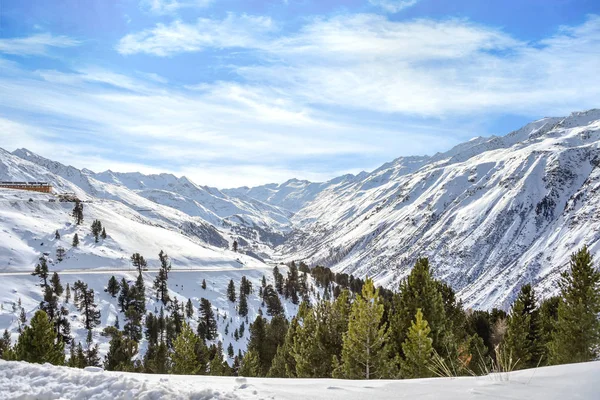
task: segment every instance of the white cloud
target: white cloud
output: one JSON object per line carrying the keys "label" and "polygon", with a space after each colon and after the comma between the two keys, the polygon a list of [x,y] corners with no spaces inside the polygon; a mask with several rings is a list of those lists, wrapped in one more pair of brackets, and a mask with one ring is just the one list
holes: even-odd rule
{"label": "white cloud", "polygon": [[49,33],[44,33],[40,34],[36,34],[28,37],[0,39],[0,53],[27,56],[33,55],[38,56],[47,55],[51,48],[64,48],[78,46],[81,42],[66,36],[54,36]]}
{"label": "white cloud", "polygon": [[212,0],[140,0],[140,7],[144,10],[157,15],[173,14],[181,9],[188,8],[202,8],[206,7],[212,3]]}
{"label": "white cloud", "polygon": [[369,3],[373,5],[381,8],[385,11],[391,13],[397,13],[404,9],[412,6],[416,4],[420,0],[369,0]]}
{"label": "white cloud", "polygon": [[279,38],[264,46],[269,57],[286,61],[259,65],[240,66],[237,71],[246,79],[256,84],[277,87],[298,102],[333,106],[340,108],[406,115],[436,117],[506,112],[527,115],[565,114],[573,110],[595,107],[600,96],[600,77],[597,73],[600,50],[600,17],[591,15],[583,25],[562,28],[553,36],[539,42],[522,42],[499,30],[461,20],[393,22],[382,16],[370,15],[342,15],[327,19],[316,19],[296,34]]}
{"label": "white cloud", "polygon": [[[400,155],[431,153],[444,150],[463,139],[486,133],[475,126],[460,125],[462,119],[476,122],[501,113],[529,115],[564,115],[574,110],[596,107],[600,92],[600,77],[597,73],[600,50],[600,16],[591,16],[581,25],[561,28],[551,37],[532,43],[520,41],[504,31],[463,20],[418,20],[395,22],[383,16],[367,14],[337,16],[310,20],[295,33],[283,32],[268,18],[231,14],[221,20],[200,19],[193,25],[179,21],[125,36],[117,47],[123,54],[146,53],[163,56],[212,48],[251,49],[242,65],[214,65],[237,73],[236,81],[211,82],[181,87],[158,76],[135,72],[131,76],[91,66],[67,73],[53,70],[28,71],[12,61],[0,74],[0,114],[18,124],[28,120],[33,126],[26,135],[14,135],[7,143],[32,143],[41,133],[68,136],[69,142],[61,142],[63,159],[92,160],[95,169],[144,166],[190,176],[200,183],[223,187],[283,180],[291,177],[321,179],[347,171],[346,166],[369,168]],[[102,152],[98,155],[71,143],[86,143]]]}
{"label": "white cloud", "polygon": [[384,16],[371,14],[345,14],[327,18],[316,18],[308,22],[296,33],[282,33],[269,18],[230,14],[223,20],[200,19],[193,25],[176,22],[125,36],[117,48],[122,54],[147,53],[159,56],[170,56],[182,52],[196,52],[208,48],[248,48],[257,62],[230,67],[255,87],[269,87],[306,106],[323,105],[388,113],[434,117],[491,112],[507,112],[523,114],[555,113],[562,114],[571,110],[596,106],[600,95],[598,67],[600,48],[600,17],[592,15],[582,25],[562,28],[553,36],[537,42],[524,42],[499,29],[473,23],[464,19],[393,21]]}
{"label": "white cloud", "polygon": [[[4,88],[0,101],[0,114],[14,123],[9,131],[0,126],[9,136],[0,146],[25,147],[65,163],[98,170],[108,169],[117,170],[145,165],[141,170],[157,169],[178,174],[190,175],[202,184],[217,184],[221,187],[237,185],[252,172],[261,173],[247,181],[265,183],[280,180],[284,171],[297,171],[291,175],[303,178],[331,177],[344,167],[328,167],[323,160],[345,157],[359,158],[366,154],[372,155],[381,152],[380,143],[366,144],[360,142],[364,129],[369,129],[372,139],[388,136],[390,132],[382,128],[361,127],[321,115],[313,110],[298,105],[274,91],[263,88],[224,82],[205,86],[200,90],[178,89],[164,85],[153,78],[133,78],[98,69],[87,68],[73,73],[50,71],[30,72],[23,70],[8,77],[0,75],[0,87]],[[230,170],[239,168],[240,173],[231,175]],[[60,143],[60,150],[55,152],[56,143]],[[199,169],[194,173],[188,173],[189,169]],[[83,142],[90,148],[80,148]],[[17,131],[29,133],[16,135]],[[31,123],[26,130],[23,125]]]}
{"label": "white cloud", "polygon": [[180,21],[175,21],[168,25],[158,23],[154,28],[135,33],[129,34],[122,38],[117,46],[117,51],[123,54],[147,53],[159,56],[169,56],[177,53],[188,52],[197,52],[207,48],[231,48],[235,47],[248,48],[256,47],[262,40],[265,34],[276,29],[275,25],[269,17],[242,15],[237,15],[230,13],[222,20],[214,20],[206,18],[199,18],[195,24],[187,24]]}

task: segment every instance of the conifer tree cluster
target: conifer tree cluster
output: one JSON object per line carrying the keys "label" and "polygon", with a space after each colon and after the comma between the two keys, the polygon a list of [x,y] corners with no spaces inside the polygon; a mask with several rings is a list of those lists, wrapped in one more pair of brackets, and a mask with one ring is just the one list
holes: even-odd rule
{"label": "conifer tree cluster", "polygon": [[[67,365],[74,367],[101,366],[108,370],[154,373],[195,374],[314,378],[378,379],[419,378],[441,375],[440,364],[456,375],[482,374],[493,369],[496,354],[510,354],[516,369],[563,363],[589,361],[597,358],[600,347],[600,272],[595,268],[589,250],[585,247],[572,255],[569,268],[560,277],[560,295],[540,301],[531,284],[522,286],[508,313],[501,310],[465,310],[450,286],[434,278],[427,259],[418,259],[409,275],[400,283],[397,293],[375,287],[371,279],[360,280],[346,274],[335,274],[325,267],[310,268],[303,263],[289,265],[286,278],[275,267],[271,284],[264,276],[258,292],[258,300],[263,302],[254,321],[248,321],[248,300],[253,292],[251,282],[243,276],[238,291],[231,279],[226,288],[228,300],[236,305],[239,316],[235,325],[233,318],[216,310],[207,298],[199,298],[197,311],[191,298],[182,303],[176,296],[169,300],[167,283],[171,264],[162,250],[159,257],[164,275],[153,282],[161,310],[146,311],[147,298],[142,271],[146,261],[137,253],[133,255],[139,271],[136,281],[109,279],[105,290],[116,302],[124,320],[122,330],[118,318],[101,332],[109,341],[108,352],[102,361],[93,335],[100,322],[94,291],[80,280],[64,288],[57,273],[51,273],[45,258],[41,257],[32,274],[39,278],[43,299],[38,310],[29,322],[21,304],[14,303],[13,312],[19,316],[21,335],[13,346],[8,330],[0,337],[0,356],[5,359],[65,365],[65,350],[70,343]],[[68,303],[71,292],[87,334],[85,344],[77,343],[71,338],[68,312],[61,299]],[[285,316],[282,297],[299,303],[297,314],[290,319]],[[224,328],[224,335],[247,344],[245,353],[235,351],[236,342],[222,343],[217,327]],[[323,297],[310,285],[313,281],[322,289]],[[198,330],[191,328],[195,317]],[[147,350],[138,357],[140,347]]]}
{"label": "conifer tree cluster", "polygon": [[105,229],[102,225],[101,221],[97,220],[94,220],[91,226],[92,235],[93,235],[95,239],[95,243],[99,243],[99,239],[101,236],[104,240],[106,238],[106,234]]}

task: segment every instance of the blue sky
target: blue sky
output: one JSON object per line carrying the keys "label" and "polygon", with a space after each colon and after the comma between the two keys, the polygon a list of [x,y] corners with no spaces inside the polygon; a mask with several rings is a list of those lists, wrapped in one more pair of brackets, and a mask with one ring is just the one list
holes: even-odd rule
{"label": "blue sky", "polygon": [[318,181],[374,168],[399,156],[433,154],[476,136],[502,135],[542,116],[562,116],[574,111],[600,107],[600,2],[582,0],[470,1],[414,0],[122,0],[56,0],[51,2],[30,0],[0,0],[0,147],[10,151],[22,147],[67,164],[97,170],[165,172],[188,176],[199,184],[226,187],[284,181],[293,177]]}

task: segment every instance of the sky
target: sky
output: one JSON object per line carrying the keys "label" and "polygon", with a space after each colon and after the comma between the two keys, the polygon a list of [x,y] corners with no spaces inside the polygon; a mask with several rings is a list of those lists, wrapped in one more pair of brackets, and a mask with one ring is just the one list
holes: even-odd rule
{"label": "sky", "polygon": [[477,136],[503,135],[543,116],[566,116],[572,112],[600,107],[600,2],[596,0],[187,0],[0,0],[0,147],[10,151],[24,147],[52,160],[97,171],[107,171],[183,174],[199,184],[222,188],[282,182],[292,178],[322,181],[347,173],[366,172],[400,156],[435,154]]}

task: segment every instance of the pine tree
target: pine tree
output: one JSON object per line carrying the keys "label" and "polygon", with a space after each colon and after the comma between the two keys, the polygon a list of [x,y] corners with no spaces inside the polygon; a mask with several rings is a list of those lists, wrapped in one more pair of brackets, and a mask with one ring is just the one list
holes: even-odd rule
{"label": "pine tree", "polygon": [[74,219],[77,225],[81,225],[82,224],[84,219],[83,212],[83,205],[80,201],[76,201],[71,215]]}
{"label": "pine tree", "polygon": [[253,350],[249,350],[244,356],[242,361],[241,366],[238,372],[239,376],[246,377],[256,377],[260,376],[260,365],[259,358],[257,352]]}
{"label": "pine tree", "polygon": [[431,337],[429,336],[431,331],[426,320],[423,319],[423,315],[420,309],[418,309],[416,315],[411,327],[408,332],[406,339],[402,346],[405,357],[401,364],[402,377],[407,378],[423,378],[433,376],[429,368],[433,354],[432,341]]}
{"label": "pine tree", "polygon": [[201,340],[193,331],[187,323],[183,323],[181,332],[175,340],[173,346],[174,350],[171,357],[172,363],[172,373],[177,374],[194,375],[199,373],[202,367],[200,364],[196,354],[196,349]]}
{"label": "pine tree", "polygon": [[40,309],[44,311],[50,321],[54,321],[56,316],[58,312],[58,299],[52,290],[51,286],[45,286],[43,289],[43,299],[40,303]]}
{"label": "pine tree", "polygon": [[161,263],[157,276],[154,282],[154,287],[157,291],[157,296],[162,302],[165,305],[170,301],[167,284],[168,280],[168,274],[171,269],[171,264],[169,260],[168,255],[161,250],[159,254],[159,259]]}
{"label": "pine tree", "polygon": [[291,298],[292,304],[298,304],[299,301],[298,290],[299,285],[298,270],[295,262],[292,262],[289,267],[288,270],[287,278],[286,278],[283,291],[286,299]]}
{"label": "pine tree", "polygon": [[375,290],[372,279],[367,278],[364,283],[361,296],[357,297],[352,306],[349,318],[348,329],[343,338],[343,345],[341,362],[333,376],[351,379],[376,379],[391,378],[396,375],[395,366],[391,358],[391,347],[389,341],[389,334],[386,324],[381,325],[384,309],[379,293]]}
{"label": "pine tree", "polygon": [[165,343],[162,342],[157,344],[150,344],[144,356],[143,364],[144,372],[149,373],[161,374],[165,374],[169,373],[171,366],[171,362],[170,357],[171,353]]}
{"label": "pine tree", "polygon": [[92,331],[88,330],[86,339],[86,343],[87,347],[85,352],[86,366],[93,366],[100,367],[100,361],[98,344],[93,343]]}
{"label": "pine tree", "polygon": [[80,242],[79,243],[79,238],[77,233],[75,233],[75,235],[73,237],[72,243],[72,247],[78,247],[78,246]]}
{"label": "pine tree", "polygon": [[228,357],[233,359],[235,354],[234,351],[234,349],[232,343],[229,343],[227,351],[228,355]]}
{"label": "pine tree", "polygon": [[72,339],[70,335],[71,331],[70,323],[68,317],[69,313],[68,309],[63,306],[61,306],[54,319],[54,325],[58,342],[59,340],[66,344],[70,343]]}
{"label": "pine tree", "polygon": [[131,301],[130,290],[130,289],[129,285],[125,279],[126,278],[122,278],[120,285],[120,293],[118,297],[118,304],[120,308],[121,312],[123,312],[124,313],[129,306]]}
{"label": "pine tree", "polygon": [[78,300],[76,303],[77,308],[82,314],[84,318],[84,325],[86,330],[91,330],[100,324],[100,311],[96,309],[97,305],[94,301],[94,293],[93,289],[88,289],[88,285],[80,280],[74,283],[74,288],[78,293]]}
{"label": "pine tree", "polygon": [[263,300],[267,307],[267,314],[271,316],[279,315],[283,315],[284,311],[282,304],[277,293],[274,289],[272,285],[269,284],[264,287],[263,292]]}
{"label": "pine tree", "polygon": [[176,297],[173,301],[172,306],[171,319],[173,326],[173,328],[175,335],[178,335],[181,331],[184,320],[183,313],[184,312],[180,311],[179,302],[177,298]]}
{"label": "pine tree", "polygon": [[67,364],[70,367],[84,369],[87,365],[85,354],[81,343],[76,344],[73,340],[70,347],[70,356],[69,360]]}
{"label": "pine tree", "polygon": [[235,285],[233,279],[231,279],[228,285],[227,291],[227,295],[230,302],[235,303],[236,299]]}
{"label": "pine tree", "polygon": [[205,279],[203,279],[201,285],[202,289],[204,289],[205,291],[206,287],[206,283]]}
{"label": "pine tree", "polygon": [[402,352],[402,345],[418,309],[420,309],[431,330],[431,335],[434,349],[440,354],[445,354],[447,350],[445,344],[446,328],[447,320],[442,296],[440,292],[438,283],[431,277],[429,263],[425,257],[417,260],[410,274],[400,285],[400,292],[394,295],[390,327],[396,352]]}
{"label": "pine tree", "polygon": [[558,310],[561,299],[559,296],[552,296],[542,301],[539,308],[540,332],[541,330],[540,339],[540,346],[543,352],[542,365],[549,365],[550,361],[550,344],[555,331],[558,319]]}
{"label": "pine tree", "polygon": [[6,329],[5,328],[2,338],[0,338],[0,359],[7,359],[10,357],[6,357],[5,354],[6,352],[6,356],[12,349],[11,348],[12,343],[11,340],[11,336],[8,330]]}
{"label": "pine tree", "polygon": [[189,319],[193,318],[194,312],[194,308],[192,302],[190,298],[188,298],[188,301],[187,301],[185,310],[186,316]]}
{"label": "pine tree", "polygon": [[323,360],[330,360],[341,355],[343,344],[343,335],[347,330],[348,322],[351,306],[349,299],[350,295],[348,291],[344,289],[333,304],[327,301],[319,302],[315,307],[309,308],[308,303],[302,303],[298,316],[302,323],[298,327],[294,336],[291,352],[295,360],[296,370],[296,377],[330,377],[332,373],[332,366],[330,362],[323,362]]}
{"label": "pine tree", "polygon": [[246,317],[248,314],[248,307],[246,295],[242,292],[240,292],[240,295],[238,307],[238,314],[243,317]]}
{"label": "pine tree", "polygon": [[67,284],[65,294],[65,303],[67,303],[68,304],[70,300],[71,294],[70,284],[68,282]]}
{"label": "pine tree", "polygon": [[61,262],[65,259],[66,251],[62,246],[58,246],[56,250],[56,257],[59,263],[60,262]]}
{"label": "pine tree", "polygon": [[146,304],[145,287],[143,277],[141,273],[139,273],[137,278],[132,290],[129,290],[133,301],[133,305],[138,313],[142,316],[146,313]]}
{"label": "pine tree", "polygon": [[61,296],[64,291],[64,289],[60,281],[60,279],[59,275],[55,272],[54,272],[51,279],[51,283],[52,291],[59,297]]}
{"label": "pine tree", "polygon": [[211,361],[209,366],[210,370],[210,375],[215,376],[226,376],[230,375],[230,370],[228,365],[223,359],[223,348],[222,343],[223,342],[219,341],[216,347],[214,356]]}
{"label": "pine tree", "polygon": [[236,252],[238,251],[238,244],[237,240],[234,240],[232,247],[233,251]]}
{"label": "pine tree", "polygon": [[111,338],[109,344],[109,349],[105,357],[104,364],[104,368],[109,371],[134,371],[134,364],[132,359],[137,353],[138,348],[136,342],[125,337],[121,331],[113,327],[106,327],[104,330],[103,335]]}
{"label": "pine tree", "polygon": [[55,234],[55,238],[56,240],[60,240],[61,236],[58,230],[56,230]]}
{"label": "pine tree", "polygon": [[45,258],[44,257],[40,257],[39,262],[36,266],[34,272],[31,274],[34,276],[38,276],[42,282],[41,286],[45,287],[48,286],[47,282],[49,274],[49,272],[47,262]]}
{"label": "pine tree", "polygon": [[252,291],[252,283],[244,276],[242,276],[240,284],[240,297],[242,293],[246,296],[250,295]]}
{"label": "pine tree", "polygon": [[138,253],[134,253],[131,257],[131,261],[133,266],[137,269],[139,274],[141,274],[143,270],[147,267],[147,263],[143,256]]}
{"label": "pine tree", "polygon": [[137,343],[142,339],[142,315],[133,304],[126,310],[125,314],[126,322],[123,328],[123,334],[130,340]]}
{"label": "pine tree", "polygon": [[507,331],[504,339],[503,350],[515,360],[517,369],[535,367],[540,363],[542,354],[540,347],[541,341],[539,323],[539,314],[536,303],[535,294],[530,284],[525,284],[522,288],[517,298],[513,304],[507,323]]}
{"label": "pine tree", "polygon": [[252,350],[257,352],[260,366],[259,370],[260,376],[266,376],[271,367],[272,361],[276,354],[278,347],[284,344],[285,339],[288,327],[288,322],[284,316],[278,315],[273,317],[270,321],[260,316],[250,325],[250,338],[247,346],[248,350]]}
{"label": "pine tree", "polygon": [[284,280],[283,276],[279,271],[278,267],[276,265],[273,270],[274,281],[275,283],[275,287],[277,291],[280,295],[283,295],[283,290]]}
{"label": "pine tree", "polygon": [[561,300],[558,307],[558,317],[555,330],[550,347],[551,362],[556,364],[591,361],[597,358],[600,345],[600,321],[598,317],[600,310],[600,272],[593,265],[592,257],[586,245],[581,250],[571,255],[569,270],[562,273],[559,282],[561,293]]}
{"label": "pine tree", "polygon": [[56,342],[54,328],[46,313],[40,309],[35,314],[31,320],[30,326],[26,327],[23,332],[19,337],[15,350],[15,356],[17,360],[33,363],[49,363],[55,365],[63,365],[65,357],[64,352],[64,343],[60,341]]}
{"label": "pine tree", "polygon": [[26,324],[27,320],[26,314],[24,308],[21,308],[19,319],[19,321],[20,325],[24,326]]}
{"label": "pine tree", "polygon": [[105,291],[111,295],[111,297],[115,298],[119,292],[120,288],[119,284],[115,276],[111,276],[111,277],[108,282],[107,287]]}
{"label": "pine tree", "polygon": [[200,303],[198,326],[198,335],[203,339],[208,340],[212,340],[216,338],[217,334],[217,322],[214,315],[210,301],[204,298],[201,298]]}
{"label": "pine tree", "polygon": [[101,237],[103,240],[107,238],[107,234],[105,229],[104,227],[102,228]]}
{"label": "pine tree", "polygon": [[98,220],[94,220],[91,226],[91,230],[93,235],[95,239],[95,243],[97,243],[99,242],[99,238],[102,232],[102,225],[100,221]]}

